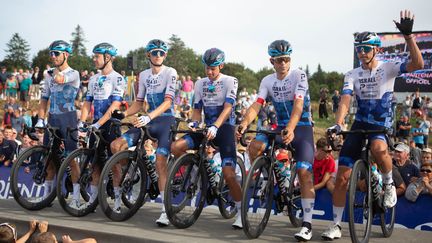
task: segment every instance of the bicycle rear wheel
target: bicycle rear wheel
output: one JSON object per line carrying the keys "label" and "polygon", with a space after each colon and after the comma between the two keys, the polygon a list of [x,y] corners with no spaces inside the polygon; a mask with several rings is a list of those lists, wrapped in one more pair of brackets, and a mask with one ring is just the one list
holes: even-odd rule
{"label": "bicycle rear wheel", "polygon": [[206,199],[208,183],[207,182],[208,179],[203,167],[199,167],[199,157],[195,154],[185,154],[178,158],[178,160],[173,164],[166,183],[165,194],[165,198],[164,202],[168,218],[173,225],[178,228],[185,228],[189,227],[195,223],[202,211]]}
{"label": "bicycle rear wheel", "polygon": [[391,208],[385,208],[385,211],[380,214],[380,220],[382,232],[385,238],[386,237],[387,238],[391,236],[393,231],[395,220],[395,216],[396,206],[395,206]]}
{"label": "bicycle rear wheel", "polygon": [[373,220],[372,199],[370,171],[366,161],[358,160],[354,164],[349,182],[349,194],[348,198],[349,218],[349,228],[352,242],[359,243],[368,242],[371,230],[371,225]]}
{"label": "bicycle rear wheel", "polygon": [[[219,188],[222,198],[218,198],[218,204],[219,210],[222,216],[227,219],[233,218],[236,214],[237,212],[237,208],[235,207],[235,203],[232,197],[231,197],[229,189],[225,182],[223,178],[223,174],[222,173],[219,183]],[[245,180],[245,168],[243,160],[241,158],[237,157],[237,163],[235,171],[236,173],[236,178],[241,188],[242,188],[244,180]]]}
{"label": "bicycle rear wheel", "polygon": [[[90,196],[90,184],[92,180],[92,173],[93,171],[92,166],[93,158],[95,154],[94,150],[85,148],[81,148],[73,151],[64,161],[60,167],[58,174],[57,187],[57,198],[62,208],[71,215],[77,217],[81,217],[86,215],[95,210],[98,204],[98,200],[97,199],[90,203],[91,194]],[[78,177],[77,183],[80,187],[80,191],[78,200],[76,199],[79,205],[71,205],[73,198],[73,189],[72,176],[74,173],[73,168],[76,168],[77,177]]]}
{"label": "bicycle rear wheel", "polygon": [[[108,160],[102,171],[99,183],[99,203],[102,210],[107,217],[114,221],[123,221],[128,219],[134,215],[144,203],[147,190],[147,173],[144,164],[140,161],[134,161],[133,151],[126,150],[117,153]],[[116,190],[118,190],[117,195],[116,194]]]}
{"label": "bicycle rear wheel", "polygon": [[295,227],[299,227],[302,225],[303,219],[303,209],[301,203],[301,195],[300,186],[298,178],[296,171],[296,164],[292,164],[291,167],[291,172],[290,185],[288,191],[288,214],[291,224]]}
{"label": "bicycle rear wheel", "polygon": [[30,148],[24,151],[18,156],[17,161],[13,164],[11,172],[11,190],[16,202],[24,208],[30,210],[39,210],[46,207],[52,203],[56,196],[55,184],[56,176],[52,179],[52,186],[45,184],[47,171],[42,169],[48,163],[55,167],[55,163],[61,163],[52,159],[48,158],[49,150],[47,147],[39,145]]}
{"label": "bicycle rear wheel", "polygon": [[274,178],[270,160],[264,156],[259,156],[254,162],[247,176],[242,193],[242,202],[241,213],[243,225],[243,229],[248,238],[258,238],[264,230],[269,219],[271,211],[273,207],[273,202]]}

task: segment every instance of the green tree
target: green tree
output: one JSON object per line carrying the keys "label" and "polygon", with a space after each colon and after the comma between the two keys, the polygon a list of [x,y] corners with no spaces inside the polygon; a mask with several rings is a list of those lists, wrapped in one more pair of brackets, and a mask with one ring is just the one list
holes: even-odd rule
{"label": "green tree", "polygon": [[37,54],[32,60],[32,67],[36,67],[37,65],[39,68],[43,70],[45,68],[47,64],[50,64],[49,48],[44,48],[46,49],[39,50]]}
{"label": "green tree", "polygon": [[72,32],[72,39],[71,41],[73,49],[73,54],[79,56],[85,56],[87,55],[85,46],[84,44],[86,41],[84,37],[84,32],[81,26],[79,25],[77,25],[74,32]]}
{"label": "green tree", "polygon": [[87,70],[95,70],[94,64],[93,63],[90,57],[86,56],[76,55],[71,55],[70,57],[69,55],[68,63],[71,67],[72,68],[78,71]]}
{"label": "green tree", "polygon": [[189,75],[193,77],[203,76],[204,70],[202,63],[201,65],[200,57],[190,48],[186,47],[185,43],[177,35],[173,35],[168,39],[169,50],[167,58],[165,64],[176,69],[179,75]]}
{"label": "green tree", "polygon": [[113,66],[116,71],[120,73],[120,71],[124,70],[125,72],[127,69],[127,58],[126,58],[122,56],[116,56],[113,62]]}
{"label": "green tree", "polygon": [[310,74],[309,65],[306,65],[306,69],[305,72],[308,79],[310,76]]}
{"label": "green tree", "polygon": [[[146,55],[146,51],[144,47],[140,47],[140,48],[130,51],[127,55],[127,57],[131,57],[135,56],[136,58],[137,63],[136,64],[136,70],[133,71],[138,72],[139,72],[150,67],[149,66],[148,60]],[[131,69],[130,71],[132,71]]]}
{"label": "green tree", "polygon": [[259,81],[255,74],[251,69],[245,68],[243,64],[235,63],[225,63],[225,68],[221,71],[225,74],[235,77],[239,80],[239,85],[238,89],[240,90],[244,88],[244,87],[248,89],[250,91],[253,89],[257,89],[259,86]]}
{"label": "green tree", "polygon": [[260,69],[255,75],[259,83],[262,79],[266,76],[272,73],[274,73],[274,72],[273,68],[263,67],[265,68]]}
{"label": "green tree", "polygon": [[28,62],[30,48],[26,40],[25,40],[17,33],[15,33],[7,44],[7,49],[5,50],[6,54],[6,56],[4,60],[3,61],[3,65],[7,66],[9,68],[28,68],[29,66],[29,60]]}

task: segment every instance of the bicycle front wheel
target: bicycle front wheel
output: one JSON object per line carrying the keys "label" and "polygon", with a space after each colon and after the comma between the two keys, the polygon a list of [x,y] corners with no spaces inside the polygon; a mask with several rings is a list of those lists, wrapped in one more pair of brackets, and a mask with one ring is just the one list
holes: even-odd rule
{"label": "bicycle front wheel", "polygon": [[[227,219],[233,218],[235,216],[237,212],[237,208],[235,207],[235,203],[233,199],[230,194],[230,192],[228,186],[223,178],[223,174],[222,172],[221,177],[219,183],[219,188],[221,195],[221,196],[218,200],[218,204],[219,210],[222,216]],[[245,179],[245,166],[243,160],[239,157],[237,157],[237,162],[235,171],[236,175],[236,179],[242,189],[244,183],[243,183]]]}
{"label": "bicycle front wheel", "polygon": [[[90,187],[92,180],[93,164],[95,152],[93,149],[81,148],[73,151],[64,161],[60,167],[58,174],[57,187],[57,198],[62,208],[71,215],[77,217],[81,217],[86,215],[95,210],[98,204],[97,198],[91,198]],[[76,183],[79,187],[79,191],[75,192],[76,194],[74,199],[74,193],[73,184]]]}
{"label": "bicycle front wheel", "polygon": [[368,242],[371,230],[371,226],[373,219],[371,183],[370,172],[365,160],[357,160],[354,164],[349,182],[348,200],[349,218],[349,228],[352,242],[357,243],[363,243]]}
{"label": "bicycle front wheel", "polygon": [[147,191],[147,173],[144,164],[140,161],[135,161],[134,152],[126,150],[117,153],[108,160],[101,174],[98,189],[99,187],[99,203],[102,210],[107,217],[114,221],[123,221],[128,219],[134,215],[145,202],[145,195]]}
{"label": "bicycle front wheel", "polygon": [[296,171],[296,164],[292,164],[291,166],[291,170],[290,185],[288,191],[288,214],[291,224],[295,227],[299,227],[302,225],[303,219],[303,209],[301,203],[301,194],[299,180]]}
{"label": "bicycle front wheel", "polygon": [[207,183],[207,175],[203,167],[199,167],[199,157],[195,154],[185,154],[178,158],[178,159],[173,165],[167,180],[165,190],[165,198],[164,202],[167,215],[171,223],[178,228],[185,228],[189,227],[195,223],[202,211],[205,202],[208,184]]}
{"label": "bicycle front wheel", "polygon": [[386,237],[387,238],[391,236],[393,231],[395,220],[395,216],[396,206],[395,206],[391,208],[385,208],[385,211],[380,214],[380,220],[382,232],[385,238]]}
{"label": "bicycle front wheel", "polygon": [[273,172],[271,169],[271,162],[266,156],[259,156],[254,162],[247,176],[242,193],[242,201],[241,214],[243,225],[243,229],[248,238],[258,238],[264,230],[269,219],[271,211],[273,207],[273,201],[274,181]]}
{"label": "bicycle front wheel", "polygon": [[46,207],[52,203],[56,196],[56,190],[54,189],[55,185],[56,175],[48,181],[47,178],[47,167],[49,166],[55,168],[52,170],[56,171],[56,167],[54,164],[58,161],[48,161],[53,159],[48,158],[49,152],[48,148],[40,145],[32,147],[24,151],[18,156],[17,160],[13,165],[11,172],[11,190],[16,202],[24,208],[30,210],[39,210]]}

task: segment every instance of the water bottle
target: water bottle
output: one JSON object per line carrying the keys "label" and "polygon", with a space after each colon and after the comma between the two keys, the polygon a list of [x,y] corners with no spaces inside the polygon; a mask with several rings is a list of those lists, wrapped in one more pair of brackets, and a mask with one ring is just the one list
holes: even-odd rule
{"label": "water bottle", "polygon": [[381,175],[378,171],[376,166],[374,165],[372,165],[371,170],[372,173],[371,178],[372,189],[374,196],[375,200],[376,199],[381,195],[382,191],[383,184]]}
{"label": "water bottle", "polygon": [[215,177],[215,181],[218,183],[219,183],[222,171],[221,165],[218,163],[213,159],[209,159],[209,163],[211,167]]}
{"label": "water bottle", "polygon": [[286,188],[288,188],[290,183],[290,176],[291,172],[289,166],[286,166],[283,162],[277,161],[276,160],[277,171],[279,171],[280,175],[280,179],[282,180],[283,178],[283,181],[281,181],[279,183],[279,185],[283,186]]}

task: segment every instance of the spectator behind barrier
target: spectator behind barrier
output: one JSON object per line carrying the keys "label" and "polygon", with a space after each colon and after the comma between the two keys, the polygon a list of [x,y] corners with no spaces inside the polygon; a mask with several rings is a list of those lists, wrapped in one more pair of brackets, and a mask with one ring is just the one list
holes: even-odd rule
{"label": "spectator behind barrier", "polygon": [[428,162],[423,164],[422,165],[420,171],[421,176],[411,183],[409,185],[406,191],[405,195],[406,199],[412,202],[415,202],[420,194],[427,194],[432,195],[432,163]]}
{"label": "spectator behind barrier", "polygon": [[395,150],[393,156],[393,163],[398,169],[406,185],[409,185],[413,177],[415,177],[413,178],[419,177],[419,171],[417,167],[409,160],[409,152],[410,150],[408,145],[401,143],[399,143],[395,148]]}
{"label": "spectator behind barrier", "polygon": [[314,158],[313,168],[314,184],[314,189],[317,190],[326,187],[332,194],[334,187],[334,179],[333,181],[330,175],[336,171],[335,162],[333,157],[331,153],[332,150],[328,143],[326,138],[319,138],[316,144],[316,150]]}

